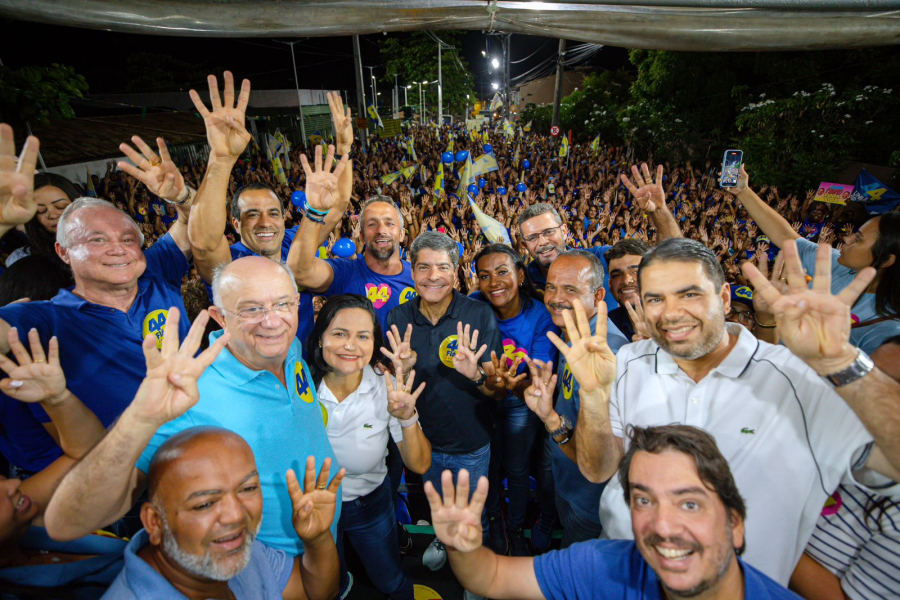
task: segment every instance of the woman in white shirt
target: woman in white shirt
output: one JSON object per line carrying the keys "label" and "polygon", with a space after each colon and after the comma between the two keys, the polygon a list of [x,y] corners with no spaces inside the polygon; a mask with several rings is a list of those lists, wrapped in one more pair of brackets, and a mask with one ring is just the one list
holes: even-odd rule
{"label": "woman in white shirt", "polygon": [[395,599],[414,600],[413,584],[401,561],[397,539],[397,522],[385,462],[389,435],[396,442],[406,467],[417,473],[427,472],[431,462],[431,446],[419,424],[415,404],[424,387],[424,382],[413,393],[415,370],[405,379],[400,364],[394,364],[398,382],[376,373],[373,368],[383,343],[381,327],[371,302],[362,296],[347,294],[330,298],[321,309],[314,328],[307,341],[310,366],[320,401],[326,413],[326,430],[340,465],[347,473],[342,485],[342,512],[338,527],[337,547],[341,561],[341,598],[352,584],[344,559],[343,538],[346,534],[363,563],[369,578],[377,589]]}

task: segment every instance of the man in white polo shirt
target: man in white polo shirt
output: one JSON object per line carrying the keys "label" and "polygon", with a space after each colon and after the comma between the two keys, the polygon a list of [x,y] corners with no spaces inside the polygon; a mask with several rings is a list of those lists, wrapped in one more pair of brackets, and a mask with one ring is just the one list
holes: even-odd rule
{"label": "man in white polo shirt", "polygon": [[[617,376],[608,396],[583,399],[576,437],[578,465],[589,480],[602,481],[613,475],[624,453],[624,431],[629,425],[648,426],[675,423],[694,425],[709,431],[728,460],[737,483],[748,503],[746,561],[785,586],[808,540],[822,506],[849,467],[869,466],[888,476],[896,476],[898,436],[897,395],[882,394],[862,402],[844,396],[846,403],[820,374],[836,374],[848,378],[845,368],[867,374],[866,366],[857,364],[858,351],[848,345],[850,301],[829,295],[830,262],[820,262],[820,282],[809,291],[792,242],[785,247],[791,293],[783,298],[772,288],[759,288],[785,307],[775,310],[780,334],[793,351],[759,341],[742,326],[724,322],[731,296],[718,260],[703,244],[687,239],[668,239],[643,257],[638,277],[645,318],[652,339],[625,346],[617,356]],[[600,515],[606,537],[631,538],[630,514],[618,481],[611,479],[601,498]],[[809,302],[829,301],[843,307],[847,320],[828,321],[810,311]],[[863,290],[871,273],[865,272],[846,294]],[[580,342],[591,352],[592,336],[583,336]]]}

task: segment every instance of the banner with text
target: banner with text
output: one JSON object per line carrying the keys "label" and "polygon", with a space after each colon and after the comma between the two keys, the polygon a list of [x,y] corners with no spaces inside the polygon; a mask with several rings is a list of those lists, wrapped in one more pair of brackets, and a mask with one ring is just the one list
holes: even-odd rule
{"label": "banner with text", "polygon": [[835,183],[821,182],[814,198],[815,201],[844,205],[853,192],[854,186]]}

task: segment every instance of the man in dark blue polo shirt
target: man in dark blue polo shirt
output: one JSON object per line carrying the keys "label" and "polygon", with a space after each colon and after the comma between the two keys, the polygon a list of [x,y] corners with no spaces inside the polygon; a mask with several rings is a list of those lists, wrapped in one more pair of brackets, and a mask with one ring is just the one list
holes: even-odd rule
{"label": "man in dark blue polo shirt", "polygon": [[[436,232],[426,232],[419,235],[411,246],[412,270],[418,297],[393,309],[386,320],[389,328],[395,324],[401,332],[412,326],[411,348],[415,353],[416,380],[426,383],[424,394],[417,405],[422,426],[432,444],[432,466],[422,477],[437,484],[442,470],[449,469],[455,474],[461,469],[487,476],[490,459],[490,446],[495,398],[506,394],[499,386],[489,358],[492,351],[502,356],[502,341],[493,311],[488,304],[466,297],[453,289],[457,279],[458,246],[448,235]],[[426,554],[425,565],[436,570],[447,559],[438,541]]]}

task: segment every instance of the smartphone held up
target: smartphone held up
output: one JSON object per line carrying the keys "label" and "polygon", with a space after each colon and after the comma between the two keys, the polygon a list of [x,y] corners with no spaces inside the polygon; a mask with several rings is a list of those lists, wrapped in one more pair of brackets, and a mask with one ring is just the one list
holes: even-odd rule
{"label": "smartphone held up", "polygon": [[728,188],[737,186],[739,178],[743,155],[742,150],[736,149],[729,149],[724,152],[721,182],[721,188]]}

